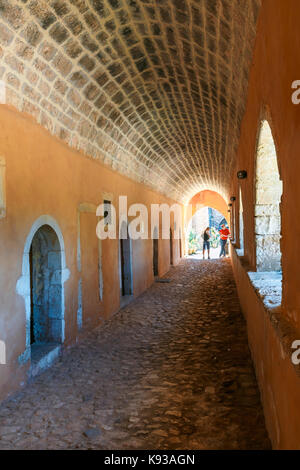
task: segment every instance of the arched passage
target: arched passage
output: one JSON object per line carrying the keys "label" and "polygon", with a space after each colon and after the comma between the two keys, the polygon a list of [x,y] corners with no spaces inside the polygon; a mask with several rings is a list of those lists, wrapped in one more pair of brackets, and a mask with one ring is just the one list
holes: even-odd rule
{"label": "arched passage", "polygon": [[[189,237],[192,225],[195,224],[196,218],[200,222],[198,223],[195,231],[199,233],[205,230],[206,227],[210,225],[212,221],[212,217],[209,215],[208,210],[214,211],[220,223],[213,224],[213,225],[217,231],[220,224],[225,222],[225,224],[230,225],[230,217],[228,211],[228,205],[222,196],[217,192],[209,190],[205,190],[198,193],[190,200],[188,205],[185,208],[185,252],[188,253],[189,249]],[[197,212],[199,216],[196,216]]]}
{"label": "arched passage", "polygon": [[210,207],[203,207],[195,212],[189,221],[186,228],[186,252],[193,255],[197,253],[202,254],[204,240],[203,235],[206,228],[210,226],[210,246],[211,256],[215,258],[219,257],[220,248],[220,239],[219,232],[224,224],[228,226],[227,220],[222,213]]}
{"label": "arched passage", "polygon": [[278,167],[276,150],[271,129],[267,121],[265,119],[261,124],[258,142],[256,165],[256,176],[255,187],[256,193],[255,216],[256,261],[256,265],[257,271],[281,271],[281,252],[280,248],[281,230],[281,225],[280,204],[283,188],[279,173]]}
{"label": "arched passage", "polygon": [[[19,362],[23,363],[30,359],[31,355],[31,345],[34,343],[52,342],[51,341],[62,343],[65,338],[65,307],[64,284],[69,277],[70,273],[66,266],[64,243],[63,235],[56,221],[50,216],[45,215],[37,219],[33,225],[26,240],[23,254],[22,267],[22,275],[17,283],[16,292],[24,298],[26,317],[26,330],[25,349],[23,354],[19,358]],[[38,307],[44,293],[46,295],[43,283],[37,284],[38,280],[34,281],[34,275],[39,275],[43,276],[44,282],[48,282],[48,287],[53,286],[51,295],[55,295],[55,286],[59,285],[60,294],[57,301],[55,301],[55,309],[48,311],[52,317],[59,316],[46,322],[52,326],[48,330],[49,335],[47,341],[43,340],[44,336],[37,331],[32,324],[33,320],[38,318],[37,308],[35,317],[33,313],[35,306]],[[41,307],[48,308],[46,305],[46,298],[44,297]],[[44,250],[44,254],[38,251],[39,247]],[[36,289],[35,294],[31,294],[35,286]],[[37,267],[39,261],[41,266]],[[33,335],[36,330],[36,337]],[[58,284],[54,284],[57,280]]]}

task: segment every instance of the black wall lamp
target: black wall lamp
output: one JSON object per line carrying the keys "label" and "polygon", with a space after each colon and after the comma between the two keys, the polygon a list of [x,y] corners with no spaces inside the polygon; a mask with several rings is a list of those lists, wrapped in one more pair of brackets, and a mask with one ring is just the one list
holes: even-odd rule
{"label": "black wall lamp", "polygon": [[237,175],[238,179],[243,179],[247,178],[247,171],[245,170],[240,170],[242,171],[238,171]]}

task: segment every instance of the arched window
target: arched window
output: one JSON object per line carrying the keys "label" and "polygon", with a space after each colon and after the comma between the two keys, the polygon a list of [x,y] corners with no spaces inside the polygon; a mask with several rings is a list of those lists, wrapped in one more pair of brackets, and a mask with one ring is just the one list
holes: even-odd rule
{"label": "arched window", "polygon": [[241,253],[242,255],[244,252],[244,225],[243,210],[243,206],[242,191],[240,186],[239,195],[239,242]]}
{"label": "arched window", "polygon": [[255,222],[256,254],[256,265],[257,271],[281,271],[281,253],[280,249],[281,227],[280,202],[283,188],[279,173],[277,159],[276,150],[271,129],[267,121],[265,119],[261,124],[257,150],[255,191],[256,189]]}

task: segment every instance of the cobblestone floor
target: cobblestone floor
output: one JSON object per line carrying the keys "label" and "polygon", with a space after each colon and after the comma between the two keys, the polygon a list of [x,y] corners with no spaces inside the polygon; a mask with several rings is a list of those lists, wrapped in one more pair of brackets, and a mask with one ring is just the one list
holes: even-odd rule
{"label": "cobblestone floor", "polygon": [[270,445],[266,432],[259,394],[247,344],[245,324],[241,314],[229,259],[207,261],[185,260],[168,274],[171,283],[156,283],[146,292],[65,354],[60,362],[28,384],[24,389],[0,407],[0,449],[188,449],[269,449]]}

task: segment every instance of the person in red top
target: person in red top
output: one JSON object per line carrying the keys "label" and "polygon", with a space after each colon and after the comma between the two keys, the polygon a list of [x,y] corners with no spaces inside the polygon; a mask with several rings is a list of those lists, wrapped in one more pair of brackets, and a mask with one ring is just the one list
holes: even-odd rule
{"label": "person in red top", "polygon": [[226,227],[224,223],[221,227],[221,230],[219,231],[220,235],[221,247],[221,251],[219,257],[226,256],[226,252],[225,250],[227,242],[228,239],[230,235],[230,232]]}

